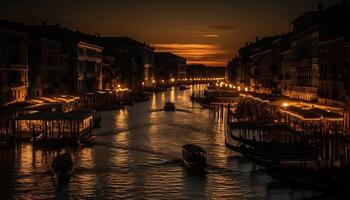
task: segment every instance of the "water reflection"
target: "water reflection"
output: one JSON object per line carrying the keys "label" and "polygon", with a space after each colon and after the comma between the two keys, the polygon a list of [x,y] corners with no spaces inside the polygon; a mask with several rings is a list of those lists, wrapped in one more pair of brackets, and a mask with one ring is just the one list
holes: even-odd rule
{"label": "water reflection", "polygon": [[[53,199],[84,199],[88,198],[97,199],[124,198],[131,199],[273,199],[302,199],[314,195],[315,192],[295,190],[284,187],[270,187],[272,179],[263,172],[253,171],[252,163],[238,156],[224,146],[224,133],[226,128],[220,114],[206,109],[201,109],[199,105],[190,102],[189,96],[192,92],[204,89],[204,85],[194,85],[189,90],[181,91],[176,88],[152,96],[150,101],[137,104],[120,111],[101,112],[102,121],[101,128],[94,131],[97,136],[96,144],[91,148],[64,149],[55,151],[45,151],[41,149],[35,149],[28,143],[15,148],[0,152],[0,199]],[[207,150],[209,166],[207,174],[200,176],[188,172],[181,164],[181,146],[187,143],[194,143],[200,145]],[[66,151],[72,153],[75,161],[73,175],[69,183],[59,185],[52,175],[50,167],[52,159],[60,152]],[[164,103],[169,100],[175,102],[178,110],[174,112],[154,111],[162,108]]]}

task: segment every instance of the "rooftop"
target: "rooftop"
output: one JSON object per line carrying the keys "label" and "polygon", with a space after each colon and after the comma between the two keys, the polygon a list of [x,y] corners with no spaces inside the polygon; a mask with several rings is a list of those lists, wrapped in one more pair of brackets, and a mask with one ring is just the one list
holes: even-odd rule
{"label": "rooftop", "polygon": [[90,116],[92,116],[92,113],[88,111],[73,111],[65,113],[59,112],[54,112],[40,111],[38,112],[34,112],[29,114],[25,114],[17,117],[16,119],[19,120],[42,120],[46,121],[61,120],[83,120]]}

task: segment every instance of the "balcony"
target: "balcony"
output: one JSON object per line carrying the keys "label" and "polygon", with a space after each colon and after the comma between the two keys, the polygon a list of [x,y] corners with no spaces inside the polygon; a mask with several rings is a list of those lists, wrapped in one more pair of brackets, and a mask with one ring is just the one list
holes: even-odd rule
{"label": "balcony", "polygon": [[27,86],[26,85],[23,81],[19,81],[17,82],[12,82],[8,83],[8,85],[7,86],[12,88],[17,87]]}

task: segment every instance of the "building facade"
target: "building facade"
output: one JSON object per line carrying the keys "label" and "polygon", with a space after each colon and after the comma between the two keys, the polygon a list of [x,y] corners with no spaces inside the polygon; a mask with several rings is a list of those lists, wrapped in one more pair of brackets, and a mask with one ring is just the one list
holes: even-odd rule
{"label": "building facade", "polygon": [[23,32],[16,31],[4,28],[0,28],[0,105],[5,105],[17,102],[25,101],[29,84],[28,77],[28,34]]}
{"label": "building facade", "polygon": [[150,86],[154,85],[155,79],[154,70],[154,48],[147,44],[135,40],[128,37],[101,37],[97,39],[100,46],[104,47],[106,55],[116,57],[117,64],[115,65],[119,68],[120,74],[120,78],[123,86],[133,89],[139,89],[145,86]]}
{"label": "building facade", "polygon": [[79,41],[76,45],[76,52],[75,68],[77,76],[76,83],[76,88],[78,93],[82,93],[93,92],[100,90],[102,90],[102,52],[103,48],[99,46],[85,42]]}
{"label": "building facade", "polygon": [[34,97],[46,96],[54,94],[58,94],[61,92],[62,84],[62,80],[61,78],[66,72],[62,66],[61,68],[61,50],[60,48],[61,46],[59,42],[42,38],[30,37],[29,48],[29,62],[30,66],[29,77],[30,81],[29,96]]}
{"label": "building facade", "polygon": [[155,55],[155,75],[156,79],[158,82],[162,80],[169,81],[172,79],[176,79],[174,80],[186,78],[187,70],[186,59],[175,54],[168,52],[156,52]]}
{"label": "building facade", "polygon": [[318,12],[308,12],[293,21],[293,25],[294,29],[291,38],[291,50],[292,70],[296,71],[294,79],[295,85],[288,86],[285,91],[284,94],[290,97],[295,98],[306,100],[317,100],[318,74],[318,40],[319,36],[318,19]]}

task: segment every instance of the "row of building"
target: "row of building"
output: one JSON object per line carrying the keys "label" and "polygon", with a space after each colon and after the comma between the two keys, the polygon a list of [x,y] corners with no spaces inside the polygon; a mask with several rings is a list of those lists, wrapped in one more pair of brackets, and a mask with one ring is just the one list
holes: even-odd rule
{"label": "row of building", "polygon": [[233,58],[228,64],[226,71],[226,78],[231,82],[242,87],[247,87],[251,90],[260,93],[275,94],[279,94],[298,99],[326,104],[335,104],[344,105],[345,101],[350,94],[350,26],[347,25],[350,21],[350,4],[343,0],[341,3],[325,8],[319,3],[318,10],[306,12],[292,21],[293,29],[291,33],[265,37],[260,39],[257,37],[255,42],[247,42],[245,46],[240,49],[238,55]]}
{"label": "row of building", "polygon": [[[193,70],[188,70],[186,59],[169,52],[155,52],[155,48],[148,44],[137,41],[128,37],[102,37],[98,34],[91,35],[68,29],[59,25],[49,25],[44,22],[40,25],[28,25],[0,20],[0,106],[23,101],[29,98],[34,98],[44,96],[67,94],[79,95],[99,91],[112,91],[124,88],[135,90],[153,86],[159,82],[165,83],[171,80],[183,80],[190,76]],[[197,73],[199,77],[207,73],[203,65],[203,73]]]}

